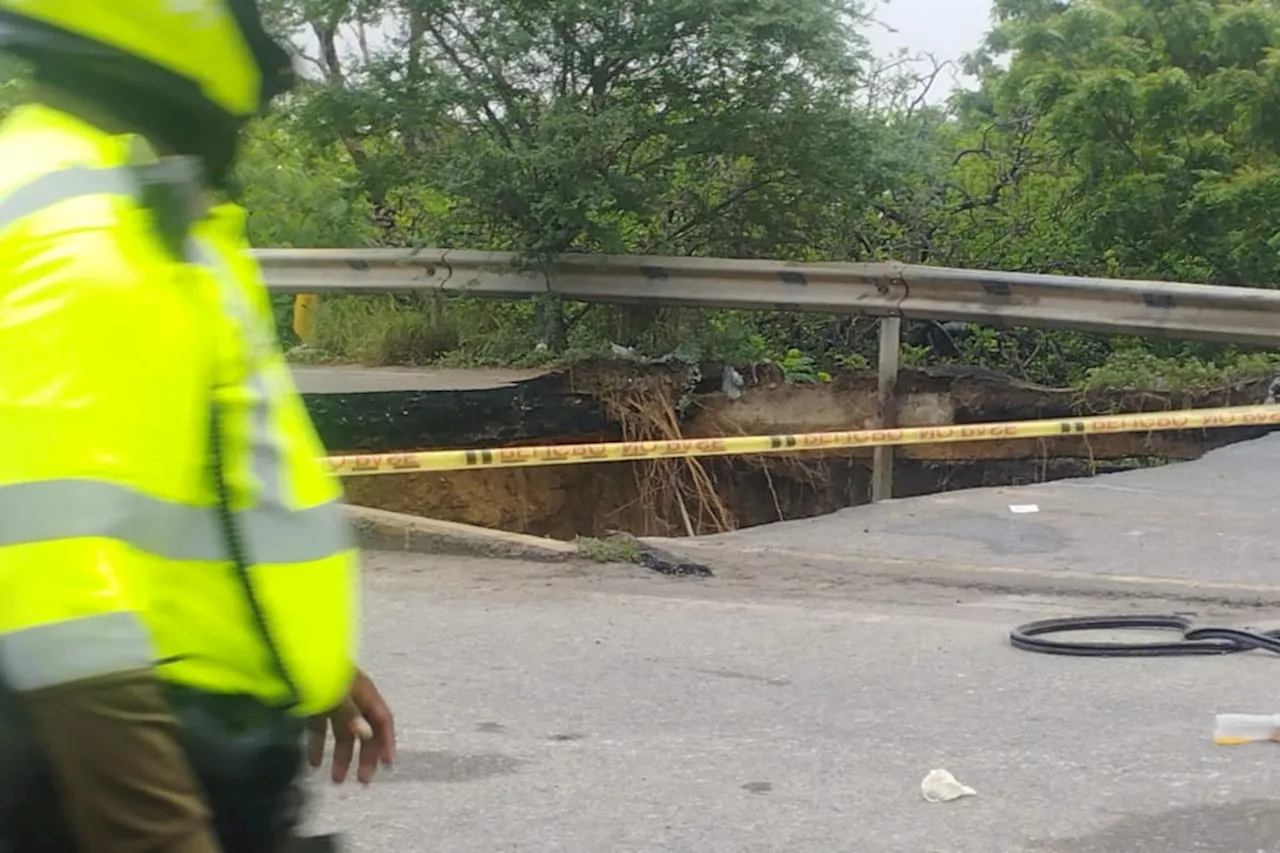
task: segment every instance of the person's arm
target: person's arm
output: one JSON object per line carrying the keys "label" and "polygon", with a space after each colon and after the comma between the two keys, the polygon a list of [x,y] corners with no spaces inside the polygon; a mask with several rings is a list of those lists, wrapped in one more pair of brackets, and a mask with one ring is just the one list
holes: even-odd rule
{"label": "person's arm", "polygon": [[174,719],[151,667],[155,656],[144,616],[150,579],[173,507],[202,469],[209,365],[199,358],[202,329],[188,300],[200,298],[177,274],[169,281],[162,264],[133,264],[109,231],[81,231],[4,246],[0,268],[0,559],[0,677],[23,698],[36,738],[50,759],[65,812],[84,853],[217,853],[201,789],[177,739]]}

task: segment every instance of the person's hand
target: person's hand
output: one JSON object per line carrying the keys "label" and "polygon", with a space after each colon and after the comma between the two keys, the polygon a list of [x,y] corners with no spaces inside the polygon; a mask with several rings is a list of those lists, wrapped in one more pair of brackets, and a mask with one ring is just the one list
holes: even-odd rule
{"label": "person's hand", "polygon": [[393,715],[373,683],[363,671],[357,670],[347,698],[329,713],[313,717],[309,723],[307,751],[308,762],[312,768],[319,768],[324,760],[328,731],[332,730],[335,743],[331,773],[333,783],[343,783],[347,777],[354,754],[356,741],[360,741],[357,780],[366,785],[372,780],[379,763],[390,766],[394,761],[395,739]]}

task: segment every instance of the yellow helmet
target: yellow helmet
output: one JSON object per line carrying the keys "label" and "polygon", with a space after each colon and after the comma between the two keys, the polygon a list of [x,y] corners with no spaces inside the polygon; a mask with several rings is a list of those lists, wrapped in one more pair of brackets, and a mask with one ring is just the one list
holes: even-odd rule
{"label": "yellow helmet", "polygon": [[70,63],[164,90],[167,95],[184,101],[201,100],[237,120],[260,113],[270,99],[288,89],[294,82],[289,54],[265,33],[256,0],[0,0],[0,48],[38,63]]}

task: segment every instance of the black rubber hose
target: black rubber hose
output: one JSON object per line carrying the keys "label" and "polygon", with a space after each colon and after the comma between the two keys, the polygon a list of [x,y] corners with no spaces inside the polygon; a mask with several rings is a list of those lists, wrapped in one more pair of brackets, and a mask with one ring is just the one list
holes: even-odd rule
{"label": "black rubber hose", "polygon": [[[1246,629],[1205,627],[1196,628],[1189,618],[1176,615],[1128,615],[1120,616],[1076,617],[1045,619],[1021,625],[1010,632],[1010,642],[1015,648],[1036,653],[1088,657],[1146,657],[1232,654],[1257,649],[1280,654],[1280,630],[1261,632]],[[1149,630],[1154,629],[1177,631],[1182,635],[1176,640],[1132,643],[1110,641],[1073,641],[1050,639],[1047,635],[1089,630]]]}

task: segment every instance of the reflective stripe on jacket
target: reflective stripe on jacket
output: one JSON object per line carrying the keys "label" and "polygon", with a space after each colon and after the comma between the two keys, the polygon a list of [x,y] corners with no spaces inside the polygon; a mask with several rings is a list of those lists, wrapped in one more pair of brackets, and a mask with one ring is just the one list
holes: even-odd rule
{"label": "reflective stripe on jacket", "polygon": [[244,213],[232,204],[216,206],[192,226],[184,248],[187,264],[168,251],[141,200],[138,138],[113,136],[48,107],[29,106],[16,109],[0,127],[0,674],[17,689],[31,690],[162,661],[161,676],[197,688],[283,700],[288,686],[276,673],[244,588],[231,569],[209,469],[209,414],[216,398],[230,506],[248,559],[252,591],[299,701],[296,713],[314,713],[339,701],[352,676],[358,626],[358,567],[340,505],[340,487],[319,461],[323,451],[276,341],[268,296],[244,238]]}

